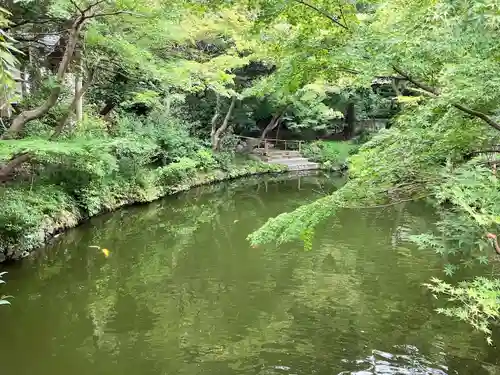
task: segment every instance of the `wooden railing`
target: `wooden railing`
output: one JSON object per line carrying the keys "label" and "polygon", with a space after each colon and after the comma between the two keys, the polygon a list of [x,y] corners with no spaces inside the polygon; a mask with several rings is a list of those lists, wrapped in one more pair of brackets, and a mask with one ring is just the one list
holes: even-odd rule
{"label": "wooden railing", "polygon": [[263,150],[264,154],[267,154],[270,149],[297,151],[302,152],[302,146],[308,141],[298,140],[289,140],[273,139],[265,138],[261,140],[260,138],[247,137],[243,136],[234,136],[245,141],[251,145],[251,149],[257,148]]}

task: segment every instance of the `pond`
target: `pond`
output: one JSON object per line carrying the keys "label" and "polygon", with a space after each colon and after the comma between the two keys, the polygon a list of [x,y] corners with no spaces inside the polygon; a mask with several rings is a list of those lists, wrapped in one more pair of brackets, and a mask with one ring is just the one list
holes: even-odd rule
{"label": "pond", "polygon": [[[260,177],[197,189],[144,206],[133,207],[99,217],[60,236],[35,256],[9,268],[2,293],[13,295],[12,306],[1,308],[0,370],[2,374],[29,375],[116,375],[120,374],[155,375],[178,374],[237,375],[428,374],[499,374],[500,369],[497,350],[485,343],[484,337],[463,324],[438,315],[433,311],[439,304],[422,285],[433,276],[442,276],[443,260],[432,253],[419,251],[402,240],[408,232],[425,230],[432,224],[432,213],[420,205],[407,205],[374,210],[342,211],[318,229],[312,251],[306,251],[298,244],[276,247],[251,248],[245,237],[271,217],[310,201],[342,185],[342,179],[315,174],[307,176]],[[109,258],[91,245],[109,249]]]}

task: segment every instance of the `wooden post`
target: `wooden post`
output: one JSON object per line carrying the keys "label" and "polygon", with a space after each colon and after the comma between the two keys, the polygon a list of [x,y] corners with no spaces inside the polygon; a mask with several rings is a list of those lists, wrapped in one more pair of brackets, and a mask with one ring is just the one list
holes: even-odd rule
{"label": "wooden post", "polygon": [[298,150],[300,154],[301,152],[301,147],[302,141],[299,141]]}
{"label": "wooden post", "polygon": [[268,145],[266,140],[264,140],[264,155],[266,155],[267,157],[268,151]]}

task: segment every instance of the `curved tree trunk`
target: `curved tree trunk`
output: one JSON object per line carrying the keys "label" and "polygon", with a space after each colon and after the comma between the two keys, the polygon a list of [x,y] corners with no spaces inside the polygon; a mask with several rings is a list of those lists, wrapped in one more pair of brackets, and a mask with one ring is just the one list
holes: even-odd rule
{"label": "curved tree trunk", "polygon": [[269,123],[263,131],[259,139],[259,145],[263,141],[268,133],[273,130],[281,123],[282,117],[284,114],[286,110],[286,108],[275,114]]}
{"label": "curved tree trunk", "polygon": [[231,102],[230,106],[227,112],[223,122],[219,128],[217,129],[213,135],[212,140],[212,147],[213,151],[218,151],[220,147],[220,140],[223,134],[227,129],[229,125],[229,121],[230,119],[236,103],[236,96],[233,96]]}
{"label": "curved tree trunk", "polygon": [[66,47],[56,75],[56,85],[52,90],[49,96],[43,104],[36,108],[24,111],[15,117],[9,129],[2,135],[1,139],[6,139],[15,137],[21,131],[28,122],[41,117],[44,115],[56,104],[62,90],[61,84],[62,85],[65,74],[66,74],[73,56],[78,40],[80,32],[84,23],[87,18],[83,15],[80,15],[75,21],[72,26]]}
{"label": "curved tree trunk", "polygon": [[216,92],[216,106],[214,115],[211,120],[211,131],[210,136],[212,147],[212,149],[215,149],[214,146],[216,142],[215,137],[217,129],[217,123],[220,116],[220,97]]}
{"label": "curved tree trunk", "polygon": [[0,182],[2,182],[6,181],[16,168],[22,164],[30,159],[30,155],[26,152],[27,153],[23,153],[15,155],[6,163],[0,166]]}

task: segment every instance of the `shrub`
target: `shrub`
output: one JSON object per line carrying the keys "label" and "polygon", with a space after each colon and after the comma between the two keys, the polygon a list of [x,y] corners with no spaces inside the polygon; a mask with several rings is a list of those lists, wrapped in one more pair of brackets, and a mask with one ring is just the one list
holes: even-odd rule
{"label": "shrub", "polygon": [[352,140],[353,143],[359,145],[366,143],[372,139],[374,134],[374,133],[366,129],[362,129],[360,133],[354,138]]}
{"label": "shrub", "polygon": [[303,147],[303,155],[315,162],[324,163],[328,162],[334,165],[344,164],[351,153],[357,151],[357,146],[349,142],[318,141],[316,141]]}
{"label": "shrub", "polygon": [[197,151],[203,147],[201,141],[195,138],[191,137],[190,132],[192,125],[171,116],[155,113],[150,116],[146,119],[130,116],[124,116],[119,119],[115,132],[118,135],[122,137],[138,137],[155,143],[158,148],[154,159],[164,165],[174,162],[180,158],[185,157],[189,157],[194,158]]}
{"label": "shrub", "polygon": [[158,172],[159,176],[159,182],[163,185],[176,185],[181,183],[187,179],[196,176],[196,168],[199,164],[197,162],[189,158],[181,158],[176,162],[172,163],[164,167],[160,168]]}
{"label": "shrub", "polygon": [[211,150],[207,149],[201,149],[196,152],[195,159],[198,163],[199,168],[204,171],[209,171],[215,169],[219,166],[219,164]]}
{"label": "shrub", "polygon": [[214,158],[216,161],[218,165],[221,170],[226,172],[230,170],[233,165],[234,161],[234,155],[233,153],[225,152],[218,152],[214,154]]}
{"label": "shrub", "polygon": [[57,219],[53,216],[63,211],[74,212],[74,201],[59,188],[52,185],[42,185],[31,188],[18,186],[4,187],[0,190],[0,248],[7,248],[12,245],[23,245],[28,244],[38,245],[40,228],[43,227],[43,222],[48,218]]}

